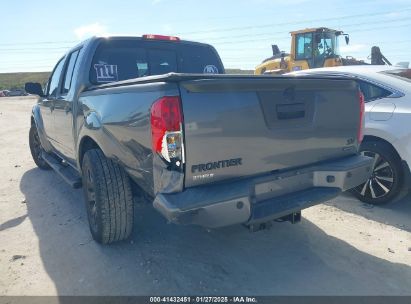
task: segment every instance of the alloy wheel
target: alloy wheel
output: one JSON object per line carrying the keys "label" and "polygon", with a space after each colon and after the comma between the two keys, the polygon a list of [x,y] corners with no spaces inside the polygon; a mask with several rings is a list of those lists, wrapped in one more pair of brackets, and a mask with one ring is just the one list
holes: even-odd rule
{"label": "alloy wheel", "polygon": [[357,193],[366,198],[371,199],[382,198],[390,193],[394,185],[394,178],[395,178],[392,167],[388,161],[378,153],[369,151],[362,151],[361,154],[373,158],[372,173],[369,179],[363,184],[359,186],[354,189]]}

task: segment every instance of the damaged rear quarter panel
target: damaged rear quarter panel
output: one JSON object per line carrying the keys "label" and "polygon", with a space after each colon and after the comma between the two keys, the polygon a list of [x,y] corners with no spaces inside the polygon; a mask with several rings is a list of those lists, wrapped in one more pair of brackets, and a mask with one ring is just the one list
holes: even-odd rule
{"label": "damaged rear quarter panel", "polygon": [[163,161],[157,156],[153,157],[151,142],[150,110],[153,102],[164,96],[179,96],[178,85],[171,83],[159,82],[148,84],[140,84],[123,87],[116,87],[92,90],[83,93],[79,99],[79,109],[77,117],[77,141],[78,153],[80,153],[80,146],[83,138],[89,137],[97,143],[106,156],[119,162],[137,184],[151,195],[160,192],[168,193],[182,191],[183,185],[183,172],[168,172]]}

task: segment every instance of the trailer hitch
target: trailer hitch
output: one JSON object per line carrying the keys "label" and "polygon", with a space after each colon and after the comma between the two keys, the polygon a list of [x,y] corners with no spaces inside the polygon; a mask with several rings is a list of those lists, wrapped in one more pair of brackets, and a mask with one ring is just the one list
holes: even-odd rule
{"label": "trailer hitch", "polygon": [[257,223],[246,225],[246,226],[250,231],[251,232],[255,232],[263,230],[267,230],[271,228],[272,227],[272,223],[273,221],[278,222],[284,222],[288,221],[292,223],[293,224],[299,223],[301,220],[301,211],[299,212],[295,212],[282,217],[271,221],[265,222]]}
{"label": "trailer hitch", "polygon": [[283,217],[276,220],[274,221],[281,222],[288,221],[292,223],[293,224],[299,223],[301,220],[301,211],[299,212],[292,213],[288,215]]}

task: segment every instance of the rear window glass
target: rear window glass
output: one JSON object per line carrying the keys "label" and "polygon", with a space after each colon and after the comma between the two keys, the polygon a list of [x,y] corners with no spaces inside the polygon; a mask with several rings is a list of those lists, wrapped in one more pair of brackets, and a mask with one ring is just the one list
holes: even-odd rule
{"label": "rear window glass", "polygon": [[177,56],[175,51],[171,50],[151,49],[147,50],[149,60],[150,70],[150,75],[159,75],[178,71],[177,64]]}
{"label": "rear window glass", "polygon": [[219,58],[214,49],[206,45],[201,45],[178,42],[171,42],[136,40],[113,40],[111,41],[103,41],[97,49],[91,65],[90,74],[90,81],[95,84],[99,84],[153,75],[159,75],[172,72],[185,73],[210,73],[219,74],[224,73],[224,69]]}
{"label": "rear window glass", "polygon": [[213,50],[209,47],[194,46],[194,48],[189,45],[185,45],[180,48],[179,53],[180,53],[179,60],[181,72],[186,73],[207,73],[222,74],[224,73],[224,69],[221,64],[219,58]]}
{"label": "rear window glass", "polygon": [[400,69],[396,70],[390,70],[382,72],[384,74],[401,79],[408,82],[411,82],[411,69]]}

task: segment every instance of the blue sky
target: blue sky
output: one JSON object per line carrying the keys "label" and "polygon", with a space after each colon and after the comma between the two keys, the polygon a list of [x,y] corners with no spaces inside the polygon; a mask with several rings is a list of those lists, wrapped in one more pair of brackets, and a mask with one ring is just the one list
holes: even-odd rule
{"label": "blue sky", "polygon": [[346,46],[341,42],[343,56],[349,55],[361,59],[366,59],[373,45],[379,45],[383,53],[391,62],[411,61],[411,0],[327,0],[207,0],[200,1],[177,0],[91,1],[87,0],[53,1],[3,0],[0,24],[0,72],[43,71],[50,71],[56,62],[67,50],[78,42],[92,35],[111,35],[122,34],[139,36],[146,33],[176,35],[184,39],[210,43],[215,46],[222,58],[226,68],[252,69],[271,54],[271,44],[278,44],[280,49],[288,52],[290,48],[290,31],[310,27],[323,26],[342,30],[350,34],[350,45]]}

